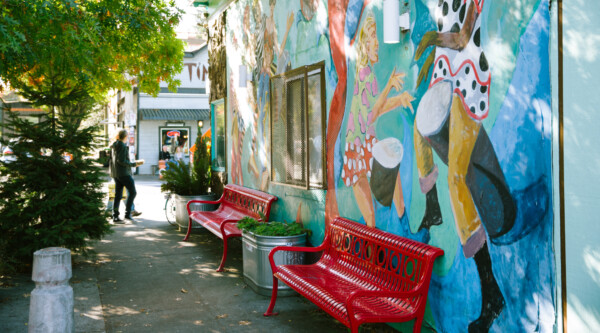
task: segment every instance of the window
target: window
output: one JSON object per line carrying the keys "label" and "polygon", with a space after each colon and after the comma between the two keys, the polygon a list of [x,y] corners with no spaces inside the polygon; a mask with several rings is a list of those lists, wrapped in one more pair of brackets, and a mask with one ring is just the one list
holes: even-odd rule
{"label": "window", "polygon": [[225,140],[226,140],[225,131],[225,107],[224,98],[211,103],[212,109],[212,116],[211,118],[214,123],[212,126],[213,130],[212,135],[212,166],[215,171],[224,171],[226,166],[225,162],[226,158],[225,149],[226,145]]}
{"label": "window", "polygon": [[168,150],[170,153],[172,159],[183,159],[184,157],[189,155],[189,137],[190,127],[159,127],[160,143],[159,152],[164,145],[168,146]]}
{"label": "window", "polygon": [[314,65],[302,67],[271,78],[271,178],[272,182],[300,187],[308,189],[320,189],[325,188],[325,97],[324,62]]}

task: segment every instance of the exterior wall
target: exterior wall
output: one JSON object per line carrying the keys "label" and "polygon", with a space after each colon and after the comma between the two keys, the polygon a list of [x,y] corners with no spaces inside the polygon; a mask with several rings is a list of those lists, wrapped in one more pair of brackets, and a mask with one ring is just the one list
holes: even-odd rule
{"label": "exterior wall", "polygon": [[[600,133],[597,128],[600,117],[597,112],[600,99],[598,92],[598,79],[600,72],[598,54],[600,50],[600,24],[592,14],[600,12],[600,2],[562,1],[563,45],[563,90],[564,169],[566,265],[567,315],[568,332],[600,332],[600,251],[598,213],[598,203],[600,199],[597,189],[600,188],[600,170],[597,163],[600,153],[596,146],[600,139]],[[556,193],[560,184],[556,177]],[[554,93],[558,95],[558,90],[554,88]]]}
{"label": "exterior wall", "polygon": [[158,97],[154,98],[147,95],[142,95],[140,98],[140,109],[145,109],[209,109],[208,95],[179,94],[161,93]]}
{"label": "exterior wall", "polygon": [[[231,4],[227,12],[226,40],[227,56],[227,142],[229,182],[267,191],[279,197],[272,215],[274,220],[301,221],[313,231],[312,244],[320,243],[329,220],[337,214],[393,233],[444,248],[445,256],[436,262],[425,325],[439,332],[490,331],[498,332],[527,331],[552,332],[556,321],[556,270],[553,252],[552,143],[549,39],[550,17],[547,0],[507,1],[410,0],[402,10],[410,10],[411,29],[401,34],[400,44],[383,44],[382,1],[239,1]],[[308,191],[269,183],[269,77],[284,71],[287,63],[294,68],[325,61],[327,116],[327,190]],[[390,187],[372,189],[384,174],[374,169],[348,178],[352,156],[346,148],[360,146],[370,153],[372,147],[365,134],[370,133],[378,140],[391,139],[402,152]],[[430,45],[439,29],[446,33],[454,25],[449,16],[474,25],[464,52],[454,51],[440,39],[437,48]],[[250,68],[253,80],[242,89],[238,81],[240,64]],[[379,195],[393,197],[392,203],[383,205]],[[442,109],[444,118],[431,111]],[[470,17],[468,7],[478,14]],[[368,153],[364,164],[371,163]]]}
{"label": "exterior wall", "polygon": [[[207,48],[204,47],[192,55],[194,56],[184,58],[184,67],[181,73],[177,74],[176,78],[180,80],[179,92],[175,93],[168,92],[160,93],[156,98],[146,94],[141,94],[139,100],[139,109],[209,109],[208,94],[209,81],[208,80],[208,55]],[[158,165],[158,153],[161,148],[159,142],[159,127],[165,127],[167,122],[184,122],[186,127],[190,128],[189,146],[191,147],[195,142],[198,133],[197,120],[203,120],[204,124],[203,133],[210,128],[210,124],[209,119],[200,119],[200,114],[196,120],[180,120],[176,119],[154,120],[146,120],[140,119],[139,124],[140,129],[139,142],[139,150],[138,159],[145,159],[145,164],[139,167],[139,174],[152,174],[152,165]],[[184,89],[194,89],[198,91],[202,88],[203,93],[183,93]],[[166,84],[161,81],[160,88],[166,88]],[[189,164],[189,156],[185,156],[185,161]]]}

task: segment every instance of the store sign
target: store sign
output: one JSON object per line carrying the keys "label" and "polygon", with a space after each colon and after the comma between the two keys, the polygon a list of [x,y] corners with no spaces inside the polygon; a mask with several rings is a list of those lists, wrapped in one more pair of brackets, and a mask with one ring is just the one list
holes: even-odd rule
{"label": "store sign", "polygon": [[167,132],[167,136],[171,138],[175,137],[180,136],[180,132],[178,131],[172,130],[174,131],[171,131]]}

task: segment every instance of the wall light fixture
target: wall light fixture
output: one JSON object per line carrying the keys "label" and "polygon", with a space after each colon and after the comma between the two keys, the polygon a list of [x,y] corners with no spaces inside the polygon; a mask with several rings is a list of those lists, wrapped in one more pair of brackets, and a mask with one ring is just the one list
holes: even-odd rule
{"label": "wall light fixture", "polygon": [[398,43],[400,39],[400,30],[406,31],[410,29],[410,13],[411,12],[407,11],[400,16],[400,0],[383,0],[383,14],[384,36],[384,43],[389,44],[394,43]]}

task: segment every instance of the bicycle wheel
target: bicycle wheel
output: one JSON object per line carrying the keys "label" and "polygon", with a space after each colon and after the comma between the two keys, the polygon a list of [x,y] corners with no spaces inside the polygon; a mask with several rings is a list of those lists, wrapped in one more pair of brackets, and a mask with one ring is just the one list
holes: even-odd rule
{"label": "bicycle wheel", "polygon": [[166,218],[169,223],[174,226],[179,226],[176,221],[176,203],[173,197],[169,196],[166,201],[165,206],[165,210]]}

